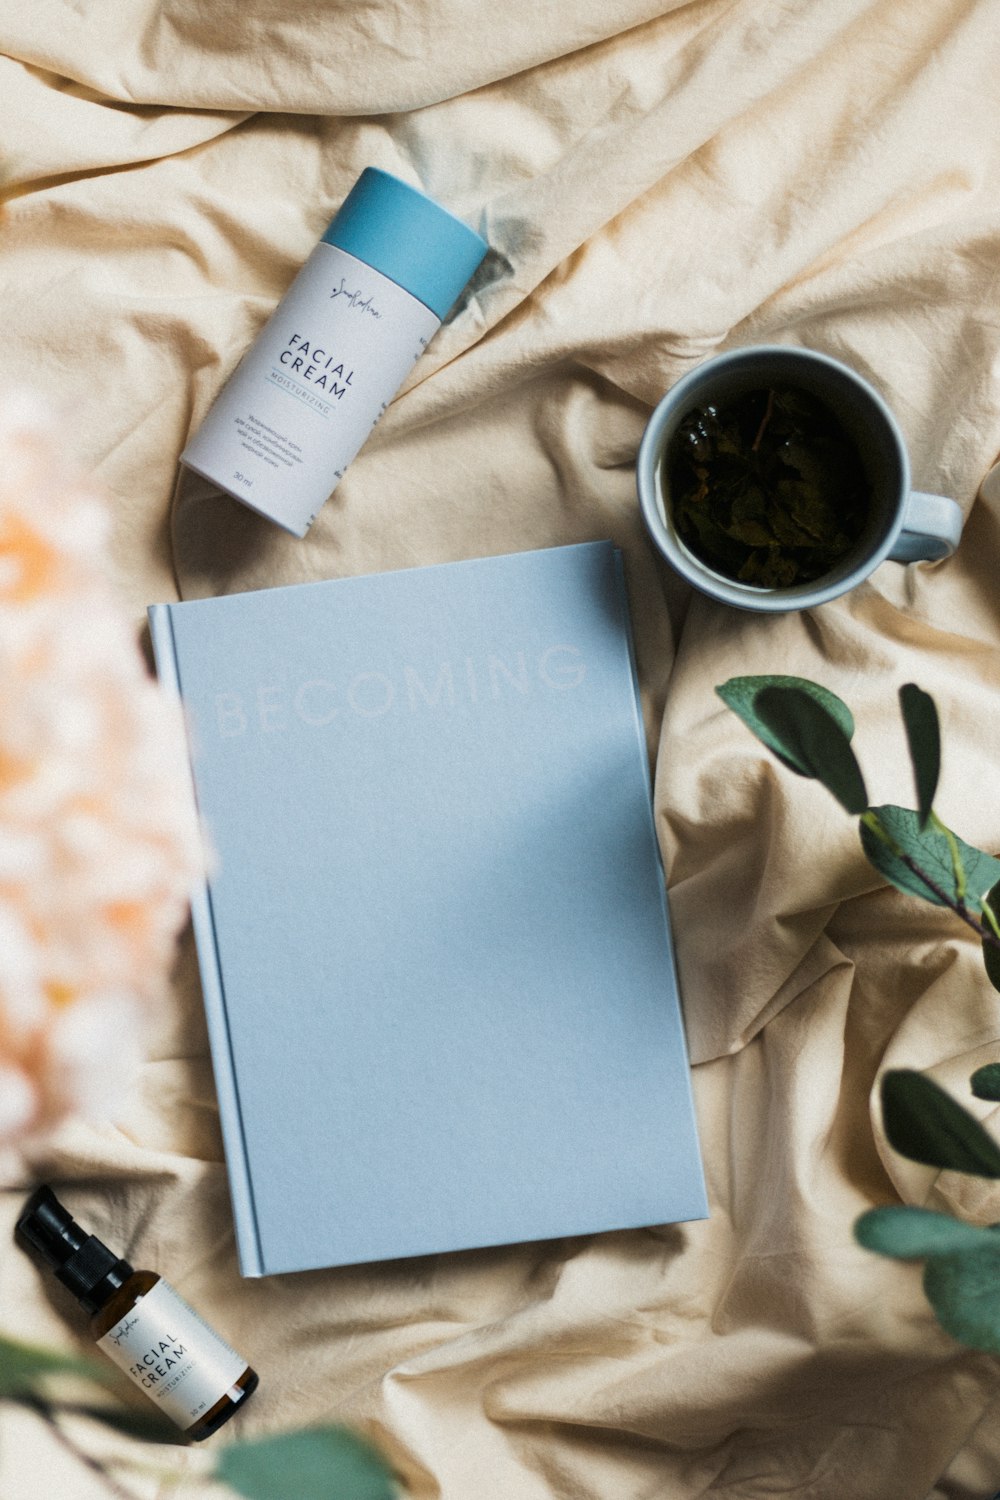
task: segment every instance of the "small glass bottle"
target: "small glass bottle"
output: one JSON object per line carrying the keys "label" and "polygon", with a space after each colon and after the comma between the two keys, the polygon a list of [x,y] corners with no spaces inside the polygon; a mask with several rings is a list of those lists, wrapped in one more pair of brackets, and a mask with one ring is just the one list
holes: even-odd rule
{"label": "small glass bottle", "polygon": [[97,1344],[192,1441],[201,1441],[216,1431],[243,1406],[258,1384],[258,1374],[196,1314],[158,1273],[136,1269],[113,1253],[100,1239],[83,1231],[48,1186],[41,1186],[30,1198],[18,1221],[17,1230],[91,1316],[91,1327]]}

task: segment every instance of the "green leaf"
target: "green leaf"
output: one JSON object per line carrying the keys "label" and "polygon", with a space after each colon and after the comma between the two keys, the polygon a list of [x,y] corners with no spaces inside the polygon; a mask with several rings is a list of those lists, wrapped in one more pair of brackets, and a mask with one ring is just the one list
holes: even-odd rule
{"label": "green leaf", "polygon": [[803,776],[812,777],[814,773],[806,765],[797,763],[788,756],[778,739],[760,718],[754,706],[757,693],[767,688],[796,688],[812,697],[830,713],[850,741],[854,731],[854,721],[849,709],[840,698],[814,682],[794,676],[774,675],[733,677],[716,688],[716,692],[758,738],[769,749],[790,769]]}
{"label": "green leaf", "polygon": [[984,941],[983,946],[985,969],[991,984],[995,990],[1000,991],[1000,952],[991,944]]}
{"label": "green leaf", "polygon": [[84,1377],[100,1384],[106,1383],[106,1373],[100,1366],[78,1357],[0,1336],[0,1398],[11,1397],[32,1392],[41,1380],[58,1375]]}
{"label": "green leaf", "polygon": [[975,1097],[986,1100],[1000,1101],[1000,1064],[995,1063],[982,1066],[973,1073],[970,1080],[972,1092]]}
{"label": "green leaf", "polygon": [[906,1260],[923,1259],[935,1254],[945,1254],[968,1249],[977,1250],[992,1231],[967,1224],[947,1214],[909,1206],[889,1206],[870,1210],[861,1216],[854,1225],[855,1236],[864,1247],[880,1254]]}
{"label": "green leaf", "polygon": [[[984,963],[987,975],[994,989],[1000,992],[1000,949],[984,939],[983,944]],[[988,907],[988,911],[984,910],[984,920],[989,927],[989,916],[992,915],[995,921],[1000,911],[1000,882],[994,884],[983,899],[982,906]]]}
{"label": "green leaf", "polygon": [[986,1240],[979,1249],[932,1257],[925,1267],[923,1281],[926,1294],[941,1325],[955,1338],[967,1346],[997,1354],[1000,1350],[1000,1234],[994,1241]]}
{"label": "green leaf", "polygon": [[930,813],[937,786],[940,769],[940,729],[937,711],[933,698],[912,682],[900,687],[899,696],[915,778],[920,826],[925,827]]}
{"label": "green leaf", "polygon": [[214,1476],[249,1500],[394,1500],[398,1493],[390,1469],[374,1448],[348,1429],[328,1426],[300,1430],[274,1437],[231,1444],[221,1452]]}
{"label": "green leaf", "polygon": [[904,1156],[923,1164],[989,1178],[1000,1178],[1000,1147],[973,1116],[927,1076],[912,1070],[893,1070],[884,1075],[881,1089],[884,1126],[891,1145]]}
{"label": "green leaf", "polygon": [[767,687],[758,692],[754,700],[754,708],[759,719],[778,742],[785,757],[797,767],[806,767],[801,773],[815,777],[826,787],[849,813],[860,814],[867,810],[868,800],[864,779],[846,733],[834,715],[812,695],[794,687]]}
{"label": "green leaf", "polygon": [[[933,822],[921,830],[918,812],[891,804],[869,808],[869,816],[876,819],[897,849],[927,873],[938,889],[934,892],[869,825],[868,821],[862,821],[860,832],[863,849],[871,864],[894,886],[901,891],[938,905],[958,904],[959,899],[951,850],[946,836],[934,827]],[[974,892],[986,890],[1000,878],[1000,861],[953,835],[965,870],[967,883],[964,904],[974,914],[981,910],[981,899]]]}

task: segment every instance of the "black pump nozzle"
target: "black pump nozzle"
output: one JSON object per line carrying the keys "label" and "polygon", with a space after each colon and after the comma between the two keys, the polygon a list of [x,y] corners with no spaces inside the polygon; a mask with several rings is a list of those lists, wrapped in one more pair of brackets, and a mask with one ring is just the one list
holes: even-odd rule
{"label": "black pump nozzle", "polygon": [[134,1272],[129,1262],[118,1257],[96,1236],[86,1234],[47,1186],[41,1186],[29,1199],[17,1222],[16,1231],[31,1245],[88,1312],[95,1313]]}
{"label": "black pump nozzle", "polygon": [[76,1251],[80,1249],[87,1237],[48,1186],[42,1186],[30,1198],[17,1222],[17,1231],[26,1238],[50,1266],[58,1268]]}

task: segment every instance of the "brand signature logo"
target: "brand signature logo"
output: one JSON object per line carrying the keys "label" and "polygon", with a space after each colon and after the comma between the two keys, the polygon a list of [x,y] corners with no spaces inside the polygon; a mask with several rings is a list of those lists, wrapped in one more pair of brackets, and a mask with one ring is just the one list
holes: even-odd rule
{"label": "brand signature logo", "polygon": [[126,1318],[118,1325],[117,1329],[108,1335],[111,1340],[117,1347],[127,1335],[131,1329],[135,1327],[138,1323],[138,1318]]}
{"label": "brand signature logo", "polygon": [[374,305],[372,296],[364,297],[361,291],[347,288],[345,280],[342,276],[339,285],[330,292],[330,300],[342,298],[346,299],[346,305],[350,308],[367,314],[376,319],[380,320],[384,314]]}

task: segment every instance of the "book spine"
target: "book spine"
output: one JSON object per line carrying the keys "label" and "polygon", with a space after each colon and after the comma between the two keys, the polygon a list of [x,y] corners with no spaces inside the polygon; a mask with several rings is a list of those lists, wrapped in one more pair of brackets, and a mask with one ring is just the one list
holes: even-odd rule
{"label": "book spine", "polygon": [[[223,980],[218,953],[210,889],[207,879],[200,880],[191,893],[191,912],[223,1137],[241,1276],[260,1277],[264,1271],[232,1051]],[[179,670],[174,642],[171,606],[158,603],[147,610],[152,645],[160,684],[183,705]],[[190,781],[191,795],[198,806],[193,774]],[[188,754],[192,754],[191,739],[187,734]]]}

